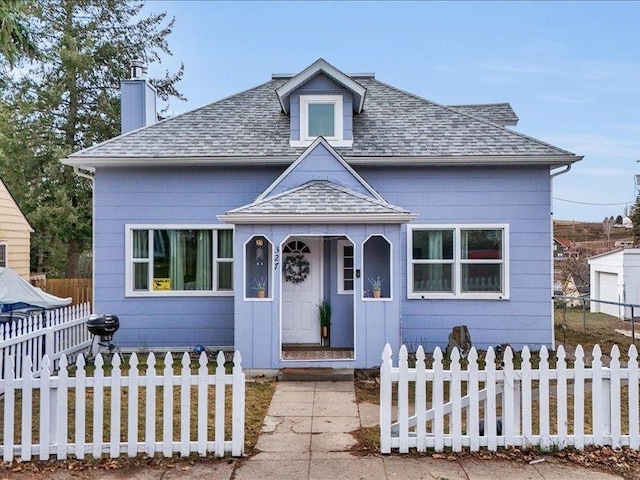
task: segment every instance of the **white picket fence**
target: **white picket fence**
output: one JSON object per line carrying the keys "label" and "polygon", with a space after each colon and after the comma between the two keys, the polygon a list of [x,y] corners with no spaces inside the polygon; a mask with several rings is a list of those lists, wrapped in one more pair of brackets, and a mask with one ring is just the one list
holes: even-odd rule
{"label": "white picket fence", "polygon": [[22,362],[28,355],[31,359],[33,371],[37,373],[41,368],[42,359],[47,355],[55,368],[62,355],[66,355],[68,359],[73,360],[78,353],[89,349],[94,337],[87,331],[86,323],[91,313],[91,307],[89,303],[77,305],[35,313],[27,318],[21,318],[0,324],[0,378],[4,378],[7,359],[13,356],[16,372],[22,372]]}
{"label": "white picket fence", "polygon": [[[203,353],[199,358],[197,373],[191,373],[189,353],[183,354],[180,374],[174,374],[172,354],[166,353],[163,368],[156,369],[156,359],[152,352],[142,366],[134,353],[128,360],[128,375],[123,375],[119,354],[113,355],[110,375],[106,376],[102,355],[98,354],[94,363],[95,369],[92,375],[88,376],[84,356],[78,356],[74,369],[68,369],[66,355],[60,357],[58,376],[52,376],[48,357],[44,358],[39,379],[32,374],[30,357],[24,358],[22,375],[15,375],[12,356],[7,359],[7,378],[0,381],[4,394],[0,401],[3,411],[1,456],[5,462],[18,457],[25,462],[35,457],[47,461],[52,455],[65,460],[69,454],[81,459],[88,455],[98,459],[106,454],[111,458],[127,455],[162,453],[166,458],[176,453],[183,457],[196,452],[202,456],[210,452],[220,457],[228,453],[240,457],[244,451],[245,376],[242,371],[240,352],[235,352],[232,374],[226,374],[224,353],[218,352],[214,374],[209,373],[207,356]],[[231,394],[231,438],[225,438],[225,401]]]}
{"label": "white picket fence", "polygon": [[[585,366],[585,357],[582,347],[577,347],[572,369],[567,364],[565,352],[561,345],[557,350],[555,368],[550,368],[547,348],[543,347],[539,353],[540,361],[537,368],[532,368],[531,354],[528,348],[523,349],[521,369],[515,370],[511,348],[505,350],[501,367],[497,369],[495,351],[490,347],[485,356],[486,366],[481,370],[475,348],[470,350],[463,370],[458,349],[452,351],[450,368],[444,369],[442,351],[438,348],[434,351],[432,368],[426,369],[424,352],[421,346],[416,352],[416,368],[409,368],[406,347],[401,346],[397,368],[393,366],[391,349],[388,343],[383,352],[380,379],[380,419],[381,453],[390,453],[392,448],[406,454],[411,447],[422,453],[429,447],[441,452],[445,447],[457,451],[467,448],[477,452],[482,446],[494,451],[499,447],[516,446],[565,447],[572,446],[578,449],[588,445],[640,448],[640,415],[638,353],[634,345],[629,348],[627,367],[621,367],[619,347],[613,346],[609,367],[603,366],[600,346],[593,347],[591,366]],[[397,421],[392,421],[394,400],[397,405]],[[410,402],[410,390],[415,400]]]}

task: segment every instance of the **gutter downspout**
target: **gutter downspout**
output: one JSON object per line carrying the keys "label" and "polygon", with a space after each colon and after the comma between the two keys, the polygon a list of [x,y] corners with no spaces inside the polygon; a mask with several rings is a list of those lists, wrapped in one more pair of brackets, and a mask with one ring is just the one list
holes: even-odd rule
{"label": "gutter downspout", "polygon": [[94,176],[87,173],[82,172],[79,167],[73,167],[73,171],[77,176],[88,179],[91,181],[93,187],[95,182],[95,178]]}
{"label": "gutter downspout", "polygon": [[565,170],[559,171],[556,172],[551,174],[550,177],[552,179],[557,176],[567,173],[571,169],[572,165],[571,164],[567,164],[563,167],[565,167]]}
{"label": "gutter downspout", "polygon": [[[552,298],[551,305],[551,322],[552,344],[552,348],[556,350],[555,331],[555,307],[553,298],[554,290],[554,266],[553,243],[554,234],[553,229],[553,211],[551,211],[550,219],[551,223],[551,244],[552,248],[551,253],[551,271],[552,275],[551,298]],[[563,169],[550,174],[550,205],[553,206],[553,179],[558,176],[570,172],[572,165],[570,164],[566,164]]]}
{"label": "gutter downspout", "polygon": [[[95,201],[96,200],[92,199],[92,292],[91,313],[95,313],[95,260],[96,262],[95,255]],[[95,195],[95,179],[94,175],[81,171],[80,167],[73,167],[73,173],[80,177],[85,178],[91,181],[92,190]]]}

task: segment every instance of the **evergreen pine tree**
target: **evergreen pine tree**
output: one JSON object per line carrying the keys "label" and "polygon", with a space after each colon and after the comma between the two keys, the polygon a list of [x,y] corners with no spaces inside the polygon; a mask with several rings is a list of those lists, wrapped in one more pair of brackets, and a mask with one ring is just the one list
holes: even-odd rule
{"label": "evergreen pine tree", "polygon": [[[0,111],[0,154],[0,176],[5,180],[35,230],[32,236],[32,269],[72,277],[77,276],[80,256],[91,249],[92,188],[89,181],[74,174],[71,168],[61,164],[59,160],[71,153],[118,135],[120,131],[120,80],[129,76],[128,67],[131,59],[140,58],[149,63],[160,62],[160,53],[171,54],[167,40],[175,22],[164,13],[142,16],[143,1],[107,0],[41,0],[35,4],[28,21],[28,30],[38,42],[36,46],[42,55],[18,79],[9,79]],[[161,99],[183,98],[175,87],[183,72],[182,66],[178,71],[161,79],[152,80]]]}

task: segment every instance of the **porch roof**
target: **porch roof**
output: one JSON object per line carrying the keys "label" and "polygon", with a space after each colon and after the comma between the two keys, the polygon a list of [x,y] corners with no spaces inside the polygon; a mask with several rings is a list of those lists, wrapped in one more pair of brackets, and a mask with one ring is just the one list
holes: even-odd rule
{"label": "porch roof", "polygon": [[381,223],[403,223],[413,220],[416,216],[408,211],[381,200],[376,199],[351,190],[326,180],[314,180],[292,189],[278,194],[229,211],[217,218],[222,221],[230,223]]}

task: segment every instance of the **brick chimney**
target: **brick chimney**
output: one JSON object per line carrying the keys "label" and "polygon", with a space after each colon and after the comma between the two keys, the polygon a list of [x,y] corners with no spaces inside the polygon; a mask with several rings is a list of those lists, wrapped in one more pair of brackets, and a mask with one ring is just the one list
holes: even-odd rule
{"label": "brick chimney", "polygon": [[146,69],[142,60],[138,59],[133,59],[130,64],[130,71],[131,75],[130,79],[121,81],[121,133],[124,134],[137,129],[156,123],[157,119],[156,98],[157,94],[155,88],[145,79]]}

